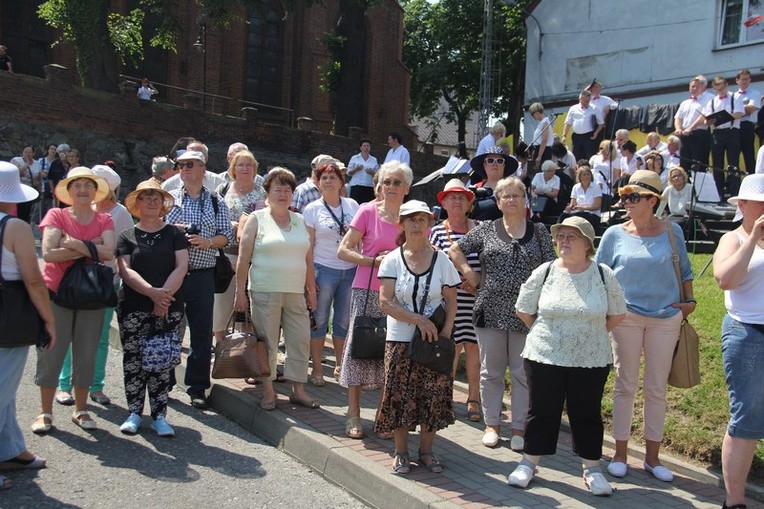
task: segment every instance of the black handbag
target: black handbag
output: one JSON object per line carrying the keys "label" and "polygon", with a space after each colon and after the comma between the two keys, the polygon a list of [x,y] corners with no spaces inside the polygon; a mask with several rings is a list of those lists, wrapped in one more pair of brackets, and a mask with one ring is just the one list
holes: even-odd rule
{"label": "black handbag", "polygon": [[352,339],[350,353],[352,358],[357,359],[377,360],[384,358],[384,354],[386,341],[387,325],[387,320],[386,316],[379,317],[367,316],[366,313],[373,274],[373,270],[376,256],[372,263],[363,310],[362,313],[354,318],[352,326]]}
{"label": "black handbag", "polygon": [[82,310],[93,310],[117,306],[117,295],[113,284],[114,273],[112,269],[100,263],[96,246],[91,241],[83,241],[88,248],[90,256],[95,263],[87,263],[85,257],[79,259],[66,270],[57,291],[53,297],[53,301],[58,305],[69,309]]}
{"label": "black handbag", "polygon": [[235,275],[235,271],[229,259],[224,253],[222,249],[219,249],[214,268],[214,273],[215,293],[225,293]]}
{"label": "black handbag", "polygon": [[[5,281],[0,270],[0,348],[11,348],[35,345],[41,341],[42,336],[46,334],[44,323],[30,297],[23,280]],[[7,215],[0,222],[0,266],[2,266],[2,247],[6,224],[13,216]]]}
{"label": "black handbag", "polygon": [[[440,304],[429,318],[439,332],[437,340],[431,342],[424,340],[418,327],[415,330],[407,352],[407,357],[412,361],[417,362],[441,374],[448,374],[452,372],[455,355],[455,344],[452,338],[444,336],[440,333],[445,325],[446,313],[444,306]],[[422,299],[419,309],[423,310],[428,296],[431,279],[437,257],[437,252],[435,252],[426,282],[424,286]]]}

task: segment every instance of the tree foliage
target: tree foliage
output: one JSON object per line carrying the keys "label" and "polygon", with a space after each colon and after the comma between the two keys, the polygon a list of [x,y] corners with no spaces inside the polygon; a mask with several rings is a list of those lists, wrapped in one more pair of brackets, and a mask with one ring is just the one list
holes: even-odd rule
{"label": "tree foliage", "polygon": [[[478,109],[481,68],[483,11],[483,2],[479,0],[440,0],[435,3],[427,0],[407,0],[403,2],[404,12],[404,62],[412,71],[411,90],[411,114],[420,117],[430,117],[437,109],[442,99],[450,106],[444,118],[457,124],[457,129],[461,156],[466,157],[466,120]],[[522,104],[522,80],[517,80],[525,70],[525,40],[521,9],[498,6],[494,10],[494,38],[497,42],[495,53],[495,64],[500,71],[500,79],[496,85],[500,98],[493,106],[492,113],[501,117],[508,115],[518,93]],[[517,118],[516,113],[509,118]],[[527,0],[519,2],[526,5]]]}

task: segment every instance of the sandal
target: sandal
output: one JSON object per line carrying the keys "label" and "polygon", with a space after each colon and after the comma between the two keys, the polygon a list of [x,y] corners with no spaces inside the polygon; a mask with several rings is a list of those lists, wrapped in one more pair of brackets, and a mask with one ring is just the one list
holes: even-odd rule
{"label": "sandal", "polygon": [[[476,400],[467,400],[467,409],[466,416],[469,421],[474,422],[479,422],[482,420],[482,416],[480,408],[480,402]],[[470,411],[468,406],[472,403],[478,406],[478,411]]]}
{"label": "sandal", "polygon": [[9,470],[32,469],[40,469],[46,467],[46,460],[42,459],[34,454],[32,459],[22,459],[18,456],[0,463],[0,470]]}
{"label": "sandal", "polygon": [[[441,473],[444,469],[443,467],[432,452],[423,452],[420,450],[418,451],[419,459],[419,464],[423,466],[433,473]],[[429,458],[429,461],[426,461],[422,458],[427,458],[425,457]]]}
{"label": "sandal", "polygon": [[279,383],[285,383],[286,381],[286,379],[282,371],[278,370],[277,369],[277,374],[275,379],[272,381]]}
{"label": "sandal", "polygon": [[75,404],[75,401],[70,391],[59,390],[55,397],[55,401],[60,404],[66,406],[71,406]]}
{"label": "sandal", "polygon": [[308,398],[303,400],[291,394],[289,398],[290,403],[308,408],[315,409],[319,408],[320,404],[317,400]]}
{"label": "sandal", "polygon": [[354,417],[350,417],[346,420],[345,427],[346,436],[353,439],[361,439],[365,436],[362,425],[361,418],[358,416]]}
{"label": "sandal", "polygon": [[11,479],[8,478],[2,475],[0,475],[0,490],[6,490],[11,488],[13,483],[12,483]]}
{"label": "sandal", "polygon": [[406,474],[410,473],[411,469],[408,452],[396,452],[394,461],[393,466],[393,473],[400,474]]}
{"label": "sandal", "polygon": [[308,382],[309,380],[310,385],[317,387],[324,387],[325,385],[325,381],[322,374],[318,376],[313,376],[309,377]]}
{"label": "sandal", "polygon": [[44,413],[37,416],[37,417],[31,426],[31,431],[36,434],[41,435],[47,434],[51,429],[53,422],[53,416],[48,413]]}
{"label": "sandal", "polygon": [[334,368],[333,375],[336,381],[339,381],[341,370],[341,366],[337,366]]}
{"label": "sandal", "polygon": [[[72,422],[80,427],[85,430],[93,430],[97,429],[97,424],[90,416],[89,412],[85,410],[75,412],[72,416]],[[87,415],[88,419],[81,419]]]}
{"label": "sandal", "polygon": [[258,379],[254,378],[249,377],[251,378],[245,378],[244,381],[246,384],[251,385],[257,385],[261,383],[262,382]]}

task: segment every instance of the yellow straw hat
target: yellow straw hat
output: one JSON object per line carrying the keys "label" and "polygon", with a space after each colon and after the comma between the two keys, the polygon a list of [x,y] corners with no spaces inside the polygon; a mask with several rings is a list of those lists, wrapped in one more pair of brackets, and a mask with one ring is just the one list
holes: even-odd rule
{"label": "yellow straw hat", "polygon": [[127,195],[124,201],[124,205],[133,216],[140,219],[140,213],[137,208],[137,200],[140,194],[145,191],[158,191],[163,197],[163,207],[159,217],[163,217],[174,207],[174,199],[171,194],[161,188],[161,187],[156,181],[149,179],[138,184],[135,190]]}
{"label": "yellow straw hat", "polygon": [[64,177],[56,186],[55,191],[55,195],[58,200],[68,205],[73,205],[73,200],[67,188],[70,182],[77,179],[86,178],[91,180],[95,183],[97,188],[94,202],[99,202],[106,198],[109,194],[109,186],[105,179],[98,176],[88,167],[80,166],[70,169],[65,179]]}

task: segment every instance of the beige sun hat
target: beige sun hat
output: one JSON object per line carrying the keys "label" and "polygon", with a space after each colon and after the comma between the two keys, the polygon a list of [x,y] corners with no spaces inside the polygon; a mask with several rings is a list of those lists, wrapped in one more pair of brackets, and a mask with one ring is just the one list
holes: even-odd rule
{"label": "beige sun hat", "polygon": [[636,170],[629,179],[628,184],[618,189],[619,194],[627,194],[635,192],[642,194],[653,194],[661,200],[664,187],[659,175],[653,171],[649,170]]}
{"label": "beige sun hat", "polygon": [[137,207],[137,200],[141,193],[148,190],[159,192],[163,197],[163,207],[159,217],[163,217],[174,207],[174,198],[170,193],[162,189],[160,184],[153,180],[149,179],[140,183],[136,187],[136,189],[127,195],[124,201],[124,205],[133,216],[140,219],[140,213]]}
{"label": "beige sun hat", "polygon": [[97,190],[93,202],[100,202],[109,195],[109,186],[105,179],[98,176],[88,167],[80,166],[70,169],[65,179],[64,177],[56,186],[55,191],[55,196],[59,201],[68,205],[72,205],[73,201],[71,196],[67,188],[70,182],[77,179],[86,178],[92,180],[96,185]]}
{"label": "beige sun hat", "polygon": [[566,218],[560,223],[555,224],[551,226],[551,233],[553,237],[556,235],[560,228],[565,227],[569,227],[577,229],[584,237],[588,239],[592,250],[595,249],[594,244],[595,236],[595,232],[594,228],[589,221],[579,216],[574,215]]}

